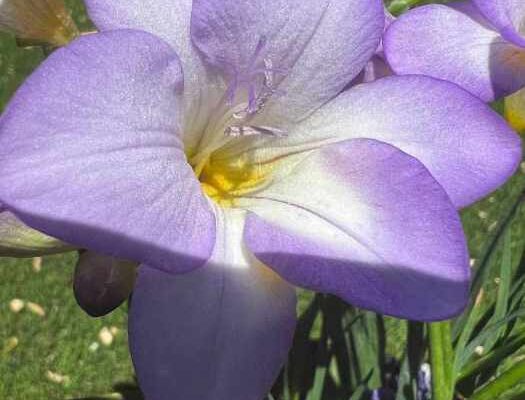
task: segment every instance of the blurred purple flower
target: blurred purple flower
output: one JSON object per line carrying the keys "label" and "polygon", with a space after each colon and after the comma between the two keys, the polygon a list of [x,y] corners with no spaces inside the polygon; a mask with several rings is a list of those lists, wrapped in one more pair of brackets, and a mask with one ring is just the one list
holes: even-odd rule
{"label": "blurred purple flower", "polygon": [[454,2],[447,5],[430,5],[417,8],[401,16],[387,31],[384,40],[385,54],[390,65],[397,74],[421,74],[454,82],[465,88],[485,101],[491,101],[513,93],[525,86],[525,0],[474,0]]}
{"label": "blurred purple flower", "polygon": [[478,99],[452,84],[424,77],[390,77],[342,91],[364,67],[378,47],[384,24],[383,2],[352,0],[273,0],[242,2],[231,0],[87,0],[88,12],[102,33],[86,36],[53,53],[19,90],[0,121],[0,201],[27,224],[74,245],[111,256],[142,263],[133,296],[129,324],[130,345],[140,384],[148,399],[198,399],[259,400],[269,389],[287,355],[295,324],[295,292],[291,284],[336,295],[358,306],[400,317],[423,320],[445,319],[461,311],[467,299],[469,279],[468,255],[457,209],[470,204],[497,188],[513,173],[521,158],[520,141],[503,120]]}
{"label": "blurred purple flower", "polygon": [[431,372],[431,367],[429,363],[425,363],[421,365],[421,366],[418,372],[417,379],[417,400],[431,400],[431,393],[432,389],[431,382],[432,377]]}

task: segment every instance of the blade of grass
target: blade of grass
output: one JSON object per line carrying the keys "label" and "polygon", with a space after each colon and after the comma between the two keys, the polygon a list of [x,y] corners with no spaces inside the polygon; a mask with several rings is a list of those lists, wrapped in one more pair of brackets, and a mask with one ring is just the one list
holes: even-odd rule
{"label": "blade of grass", "polygon": [[475,361],[467,365],[458,376],[458,382],[471,377],[483,371],[497,367],[506,358],[511,355],[519,349],[525,344],[525,332],[521,332],[521,333],[508,340],[505,344],[499,346],[489,353]]}
{"label": "blade of grass", "polygon": [[469,400],[493,400],[497,399],[507,391],[511,389],[516,385],[525,380],[525,360],[522,360],[513,366],[498,377],[472,395]]}
{"label": "blade of grass", "polygon": [[[503,243],[502,262],[501,260],[500,276],[496,301],[494,312],[489,324],[491,324],[502,319],[506,316],[508,310],[510,290],[512,277],[512,229],[507,229],[504,235]],[[484,346],[487,351],[490,351],[502,336],[507,327],[506,325],[502,325],[498,331],[484,342]]]}
{"label": "blade of grass", "polygon": [[474,353],[474,349],[482,343],[489,337],[494,334],[504,325],[509,323],[517,318],[525,316],[525,311],[517,311],[490,326],[484,329],[482,333],[472,340],[461,354],[456,354],[455,368],[458,368],[457,371],[461,370],[466,364],[468,360],[472,355]]}
{"label": "blade of grass", "polygon": [[503,399],[500,400],[521,400],[525,399],[525,389],[520,389],[522,390],[517,390],[517,391],[508,395],[505,395]]}
{"label": "blade of grass", "polygon": [[366,385],[363,384],[358,386],[351,396],[349,400],[362,400],[364,397],[368,389],[367,389]]}
{"label": "blade of grass", "polygon": [[479,313],[474,314],[470,311],[475,307],[475,302],[481,292],[488,273],[492,258],[497,248],[500,244],[505,233],[512,223],[521,206],[525,201],[525,184],[520,189],[518,195],[510,202],[508,206],[503,207],[504,212],[499,219],[501,221],[497,228],[489,239],[487,244],[484,248],[482,253],[474,267],[473,279],[470,292],[477,295],[472,297],[471,303],[465,312],[454,322],[453,337],[462,347],[456,349],[460,352],[466,344],[476,324],[476,317],[480,317]]}
{"label": "blade of grass", "polygon": [[340,300],[335,297],[329,297],[325,300],[327,305],[325,310],[326,322],[328,333],[328,337],[331,339],[338,375],[340,382],[339,386],[349,393],[354,390],[355,382],[352,382],[352,368],[350,360],[351,348],[348,338],[348,334],[344,330],[345,320],[345,316],[349,311],[349,306],[347,306]]}
{"label": "blade of grass", "polygon": [[286,364],[285,369],[284,367],[283,382],[283,400],[292,400],[291,391],[290,392],[289,372],[289,364]]}
{"label": "blade of grass", "polygon": [[322,334],[318,344],[316,355],[316,366],[313,385],[307,395],[306,400],[320,400],[322,399],[325,386],[326,377],[327,377],[330,359],[331,358],[329,353],[328,344],[327,327],[325,314],[324,310],[325,306],[325,301],[322,302],[323,314],[323,323]]}
{"label": "blade of grass", "polygon": [[381,363],[382,357],[380,325],[380,319],[375,313],[369,312],[362,312],[360,317],[351,327],[351,333],[354,344],[355,362],[355,366],[359,369],[361,377],[366,376],[370,373],[372,374],[368,383],[371,389],[379,388],[382,384],[381,379]]}
{"label": "blade of grass", "polygon": [[473,278],[472,288],[477,292],[481,287],[485,272],[486,267],[491,256],[494,250],[501,241],[508,227],[513,221],[521,206],[525,201],[525,185],[520,191],[515,200],[509,207],[505,207],[505,213],[501,217],[501,222],[495,231],[489,243],[485,248],[483,253],[475,267],[476,272]]}

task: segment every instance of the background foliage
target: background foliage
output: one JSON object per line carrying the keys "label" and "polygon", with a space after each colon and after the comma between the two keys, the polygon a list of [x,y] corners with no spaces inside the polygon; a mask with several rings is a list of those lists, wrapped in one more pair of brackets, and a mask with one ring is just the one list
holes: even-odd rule
{"label": "background foliage", "polygon": [[[471,303],[467,311],[455,321],[431,325],[398,320],[355,309],[333,297],[301,292],[299,306],[300,320],[289,362],[270,396],[277,400],[346,400],[373,399],[420,400],[427,399],[445,400],[468,398],[474,400],[525,399],[525,353],[522,348],[525,342],[522,305],[525,294],[525,205],[525,165],[506,186],[490,197],[463,212],[463,220],[468,236],[474,274]],[[94,320],[85,315],[76,304],[72,294],[72,274],[76,255],[45,257],[40,271],[31,260],[0,259],[0,371],[0,398],[9,400],[58,399],[142,399],[136,386],[127,347],[126,310],[122,307],[108,317]],[[45,56],[41,48],[18,48],[14,39],[8,35],[0,35],[0,110],[20,83]],[[80,1],[73,0],[68,2],[79,25],[85,30],[90,26]],[[393,0],[388,5],[396,14],[419,2],[415,0]],[[426,362],[432,371],[433,387],[426,387],[421,371]],[[23,299],[27,304],[21,312],[13,312],[10,306],[13,299]],[[104,335],[109,330],[113,331],[111,345]],[[27,307],[28,301],[41,306],[42,310]],[[501,111],[501,104],[494,104],[496,110]]]}

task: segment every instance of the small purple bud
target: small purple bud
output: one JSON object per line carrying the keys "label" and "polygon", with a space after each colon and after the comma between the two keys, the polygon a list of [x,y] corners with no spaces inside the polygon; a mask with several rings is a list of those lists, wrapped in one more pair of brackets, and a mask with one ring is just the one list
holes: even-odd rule
{"label": "small purple bud", "polygon": [[418,387],[417,396],[417,400],[430,400],[431,396],[431,369],[430,364],[426,363],[422,364],[418,373],[417,385]]}
{"label": "small purple bud", "polygon": [[371,396],[371,400],[381,400],[380,391],[380,389],[376,389],[374,390],[373,391]]}
{"label": "small purple bud", "polygon": [[91,316],[96,317],[104,316],[112,311],[122,304],[130,295],[134,287],[136,276],[137,263],[121,260],[87,251],[80,254],[75,270],[74,281],[74,292],[77,302],[83,310]]}

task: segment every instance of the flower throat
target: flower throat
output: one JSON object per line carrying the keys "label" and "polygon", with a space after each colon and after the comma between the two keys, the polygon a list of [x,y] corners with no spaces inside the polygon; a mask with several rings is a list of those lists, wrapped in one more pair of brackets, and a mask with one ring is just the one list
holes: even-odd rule
{"label": "flower throat", "polygon": [[263,137],[279,139],[288,136],[286,132],[276,127],[254,122],[255,117],[260,117],[271,99],[285,94],[278,87],[279,82],[286,76],[287,70],[275,67],[273,61],[265,55],[268,45],[267,37],[262,36],[258,42],[248,65],[240,72],[232,66],[228,69],[229,84],[224,94],[212,112],[203,135],[203,139],[195,156],[190,158],[190,162],[207,195],[222,206],[235,207],[235,199],[255,190],[263,185],[271,171],[269,166],[255,163],[246,155],[231,157],[213,157],[214,153],[223,155],[226,146],[240,140],[250,140]]}

